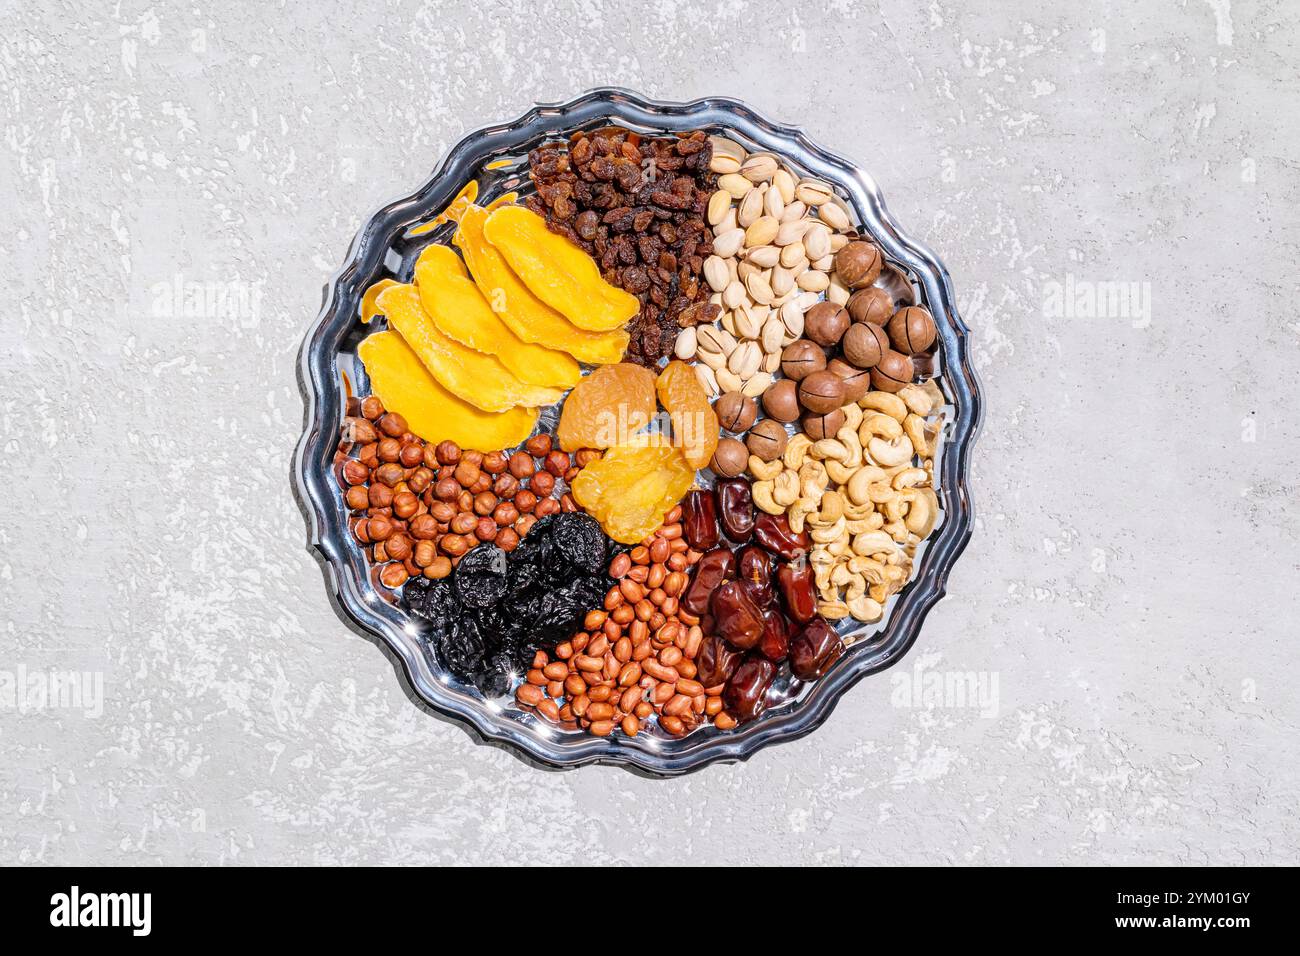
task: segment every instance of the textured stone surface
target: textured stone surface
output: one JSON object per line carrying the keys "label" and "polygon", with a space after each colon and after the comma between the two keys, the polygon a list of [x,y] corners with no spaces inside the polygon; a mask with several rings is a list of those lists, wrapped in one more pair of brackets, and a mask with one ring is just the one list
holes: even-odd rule
{"label": "textured stone surface", "polygon": [[[0,40],[0,211],[7,310],[0,353],[0,436],[8,498],[0,526],[0,738],[0,863],[574,862],[583,859],[704,862],[1219,863],[1296,861],[1300,724],[1294,643],[1300,561],[1295,367],[1300,135],[1294,117],[1300,38],[1285,3],[1218,0],[1108,8],[1076,3],[880,4],[533,4],[541,23],[500,4],[345,3],[256,8],[206,3],[75,4],[5,5]],[[544,773],[413,706],[386,657],[333,615],[288,484],[302,413],[293,358],[326,279],[370,209],[411,189],[464,131],[601,83],[671,99],[730,92],[859,161],[877,177],[897,217],[947,261],[958,290],[989,400],[974,467],[978,533],[905,665],[855,687],[819,733],[733,765],[664,783],[608,768]],[[910,705],[895,676],[936,673],[997,677],[997,708]],[[50,706],[12,683],[61,668],[102,674],[102,707]],[[1097,283],[1137,283],[1150,312],[1086,317],[1060,300],[1098,290]],[[173,307],[177,283],[211,293],[199,310]]]}

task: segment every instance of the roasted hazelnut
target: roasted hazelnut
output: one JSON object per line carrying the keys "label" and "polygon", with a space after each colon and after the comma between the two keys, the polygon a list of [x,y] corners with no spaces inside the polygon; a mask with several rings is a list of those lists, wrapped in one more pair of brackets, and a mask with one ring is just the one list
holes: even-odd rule
{"label": "roasted hazelnut", "polygon": [[518,479],[513,475],[506,473],[498,476],[492,486],[492,491],[498,498],[508,499],[513,497],[520,487]]}
{"label": "roasted hazelnut", "polygon": [[844,405],[844,385],[842,380],[832,372],[820,371],[805,377],[799,384],[799,401],[807,410],[818,413],[825,413]]}
{"label": "roasted hazelnut", "polygon": [[449,503],[445,501],[435,501],[430,506],[429,514],[437,523],[446,524],[452,520],[456,513],[456,509]]}
{"label": "roasted hazelnut", "polygon": [[754,399],[739,392],[729,392],[722,395],[714,404],[714,410],[723,429],[735,433],[744,432],[752,426],[757,416],[757,407]]}
{"label": "roasted hazelnut", "polygon": [[376,453],[380,461],[385,462],[395,462],[399,461],[402,449],[402,445],[397,439],[389,437],[385,437],[378,442]]}
{"label": "roasted hazelnut", "polygon": [[874,388],[889,392],[897,392],[912,381],[914,376],[913,363],[909,357],[898,352],[891,350],[885,353],[878,365],[871,370],[871,380]]}
{"label": "roasted hazelnut", "polygon": [[435,455],[437,462],[442,465],[455,465],[461,460],[462,454],[462,450],[456,442],[447,440],[441,442],[436,446]]}
{"label": "roasted hazelnut", "polygon": [[519,517],[519,512],[516,506],[509,502],[501,502],[495,508],[492,513],[493,520],[500,526],[507,526],[513,524],[515,520]]}
{"label": "roasted hazelnut", "polygon": [[477,522],[474,531],[474,535],[479,541],[486,542],[493,542],[499,530],[498,524],[489,517],[482,517]]}
{"label": "roasted hazelnut", "polygon": [[369,507],[373,509],[381,509],[391,507],[394,494],[393,490],[389,486],[379,483],[369,485],[368,498]]}
{"label": "roasted hazelnut", "polygon": [[379,463],[377,452],[377,441],[361,446],[356,457],[369,468],[377,467]]}
{"label": "roasted hazelnut", "polygon": [[795,421],[800,413],[798,398],[798,385],[793,379],[784,378],[775,382],[763,392],[762,401],[765,413],[770,417],[780,422],[787,423]]}
{"label": "roasted hazelnut", "polygon": [[413,471],[407,480],[408,487],[415,494],[420,495],[424,493],[429,487],[432,482],[432,472],[427,468],[420,466]]}
{"label": "roasted hazelnut", "polygon": [[828,363],[827,370],[839,377],[844,384],[844,404],[854,404],[870,390],[870,376],[869,371],[858,368],[839,358],[835,358]]}
{"label": "roasted hazelnut", "polygon": [[538,519],[536,515],[532,514],[523,514],[516,522],[514,527],[516,531],[521,538],[529,532]]}
{"label": "roasted hazelnut", "polygon": [[545,456],[551,451],[552,445],[551,435],[547,434],[540,434],[529,438],[525,444],[526,451],[535,458],[540,458]]}
{"label": "roasted hazelnut", "polygon": [[560,503],[557,499],[548,497],[539,499],[534,509],[534,513],[538,518],[559,512],[561,508]]}
{"label": "roasted hazelnut", "polygon": [[452,501],[456,499],[461,490],[459,483],[453,478],[446,478],[438,481],[434,488],[434,494],[436,498],[445,501]]}
{"label": "roasted hazelnut", "polygon": [[884,329],[878,324],[868,322],[854,324],[846,333],[841,343],[845,358],[853,365],[862,369],[872,369],[880,360],[882,355],[889,350],[889,338]]}
{"label": "roasted hazelnut", "polygon": [[416,542],[413,550],[412,559],[415,565],[422,569],[426,568],[431,565],[437,556],[437,551],[435,542],[431,540],[420,540]]}
{"label": "roasted hazelnut", "polygon": [[365,445],[376,442],[379,436],[377,431],[372,423],[364,418],[356,417],[350,417],[345,420],[341,429],[341,441],[345,443]]}
{"label": "roasted hazelnut", "polygon": [[415,443],[402,445],[398,461],[406,468],[414,468],[423,464],[423,446]]}
{"label": "roasted hazelnut", "polygon": [[856,289],[871,285],[879,277],[883,263],[880,251],[875,245],[869,242],[859,240],[848,243],[835,254],[834,261],[835,271],[843,283],[851,289]]}
{"label": "roasted hazelnut", "polygon": [[601,459],[603,452],[598,449],[584,448],[577,451],[574,456],[575,465],[579,468],[583,468],[595,461]]}
{"label": "roasted hazelnut", "polygon": [[411,540],[405,533],[395,533],[385,540],[386,553],[391,559],[402,561],[410,556],[413,545]]}
{"label": "roasted hazelnut", "polygon": [[746,440],[746,445],[750,453],[764,461],[772,461],[784,453],[789,437],[782,424],[772,419],[763,419],[750,430]]}
{"label": "roasted hazelnut", "polygon": [[479,476],[467,489],[470,493],[476,496],[486,492],[490,489],[493,483],[492,476],[485,472],[480,472]]}
{"label": "roasted hazelnut", "polygon": [[366,530],[368,538],[373,542],[380,542],[385,540],[393,534],[394,526],[390,518],[383,515],[376,515],[368,519]]}
{"label": "roasted hazelnut", "polygon": [[748,459],[748,451],[745,444],[735,438],[721,437],[719,441],[710,465],[715,474],[727,477],[734,477],[740,475],[745,469]]}
{"label": "roasted hazelnut", "polygon": [[403,434],[407,433],[408,427],[406,420],[399,413],[389,412],[379,418],[376,425],[384,434],[394,438],[400,438]]}
{"label": "roasted hazelnut", "polygon": [[850,324],[849,314],[843,307],[828,300],[815,303],[805,314],[805,333],[809,339],[823,346],[830,347],[838,344]]}
{"label": "roasted hazelnut", "polygon": [[420,541],[434,539],[438,533],[438,520],[430,513],[413,516],[408,523],[408,531],[413,538]]}
{"label": "roasted hazelnut", "polygon": [[527,513],[532,511],[536,504],[537,500],[536,494],[530,490],[526,489],[522,489],[514,495],[513,502],[517,509],[522,513]]}
{"label": "roasted hazelnut", "polygon": [[480,466],[483,471],[495,476],[506,471],[508,459],[506,455],[500,451],[494,451],[486,454]]}
{"label": "roasted hazelnut", "polygon": [[462,489],[456,496],[455,503],[458,510],[462,512],[472,512],[474,495],[467,490]]}
{"label": "roasted hazelnut", "polygon": [[567,453],[557,449],[550,452],[545,456],[544,465],[545,470],[551,473],[554,477],[558,478],[562,477],[571,466],[571,460]]}
{"label": "roasted hazelnut", "polygon": [[502,528],[498,532],[494,543],[505,552],[510,552],[516,549],[520,541],[520,535],[514,528]]}
{"label": "roasted hazelnut", "polygon": [[368,519],[355,520],[351,525],[351,528],[357,541],[363,545],[371,543],[368,532]]}
{"label": "roasted hazelnut", "polygon": [[884,289],[874,286],[869,286],[853,292],[846,305],[851,320],[856,323],[868,322],[883,326],[887,321],[894,310],[892,296]]}
{"label": "roasted hazelnut", "polygon": [[343,482],[349,486],[362,485],[371,478],[371,469],[358,460],[350,459],[343,463],[341,474]]}
{"label": "roasted hazelnut", "polygon": [[355,511],[362,511],[369,507],[369,496],[368,487],[361,485],[357,485],[348,488],[345,496],[345,500],[349,508]]}
{"label": "roasted hazelnut", "polygon": [[446,534],[438,542],[439,548],[442,552],[450,557],[455,558],[464,554],[468,551],[470,546],[468,541],[460,534]]}
{"label": "roasted hazelnut", "polygon": [[456,467],[455,472],[455,479],[463,488],[468,488],[477,481],[481,473],[477,464],[472,462],[467,459],[463,459]]}
{"label": "roasted hazelnut", "polygon": [[437,445],[426,444],[422,451],[424,466],[434,471],[438,470],[440,463],[437,456]]}
{"label": "roasted hazelnut", "polygon": [[887,331],[894,348],[902,353],[910,355],[926,351],[933,343],[937,332],[933,316],[925,309],[918,306],[901,308],[889,321]]}
{"label": "roasted hazelnut", "polygon": [[826,356],[821,347],[807,339],[798,339],[784,349],[781,359],[781,369],[786,378],[798,381],[808,375],[825,368]]}
{"label": "roasted hazelnut", "polygon": [[844,426],[846,419],[845,414],[839,407],[825,413],[806,413],[801,420],[801,428],[807,436],[814,441],[835,437],[838,431]]}
{"label": "roasted hazelnut", "polygon": [[382,568],[379,574],[381,584],[388,588],[393,589],[401,587],[409,578],[408,571],[401,563],[389,563]]}
{"label": "roasted hazelnut", "polygon": [[564,493],[559,500],[562,512],[573,512],[578,511],[579,507],[576,501],[570,493]]}
{"label": "roasted hazelnut", "polygon": [[452,568],[450,560],[444,556],[437,556],[429,566],[423,571],[424,577],[431,579],[441,579],[450,575]]}
{"label": "roasted hazelnut", "polygon": [[489,492],[485,491],[476,495],[474,499],[473,509],[475,514],[482,516],[490,515],[496,506],[498,502],[497,498]]}
{"label": "roasted hazelnut", "polygon": [[382,416],[385,410],[382,401],[376,396],[368,396],[361,401],[360,406],[360,412],[363,417],[373,422]]}
{"label": "roasted hazelnut", "polygon": [[469,533],[474,528],[477,523],[477,516],[469,511],[464,511],[456,514],[451,520],[449,524],[450,533],[462,535]]}
{"label": "roasted hazelnut", "polygon": [[511,475],[517,479],[522,479],[531,476],[535,470],[535,466],[532,456],[525,452],[515,451],[508,460],[508,467]]}
{"label": "roasted hazelnut", "polygon": [[382,464],[375,470],[373,475],[374,479],[390,487],[392,487],[404,480],[405,474],[405,470],[398,464],[389,462]]}
{"label": "roasted hazelnut", "polygon": [[420,503],[417,496],[408,491],[395,493],[392,504],[393,512],[397,518],[405,520],[416,514]]}
{"label": "roasted hazelnut", "polygon": [[536,473],[530,480],[530,487],[539,498],[544,498],[550,495],[554,488],[555,482],[555,476],[548,471],[543,470]]}

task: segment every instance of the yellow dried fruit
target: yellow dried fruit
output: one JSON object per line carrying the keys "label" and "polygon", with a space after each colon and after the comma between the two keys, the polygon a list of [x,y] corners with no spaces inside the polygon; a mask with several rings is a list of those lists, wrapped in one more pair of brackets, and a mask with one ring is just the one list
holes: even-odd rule
{"label": "yellow dried fruit", "polygon": [[523,341],[565,351],[580,361],[600,365],[618,362],[626,350],[630,336],[625,331],[591,332],[577,327],[535,296],[509,266],[499,251],[484,238],[483,229],[490,212],[479,206],[470,206],[462,215],[453,241],[463,254],[473,279],[489,304],[505,324]]}
{"label": "yellow dried fruit", "polygon": [[598,460],[586,465],[572,483],[572,492],[576,501],[600,522],[607,535],[624,544],[637,544],[662,525],[665,516],[682,498],[694,482],[695,470],[685,460],[680,449],[661,440],[647,440],[642,443],[612,447]]}
{"label": "yellow dried fruit", "polygon": [[538,345],[526,343],[513,333],[493,310],[468,274],[459,256],[450,247],[434,244],[424,250],[415,264],[415,282],[424,310],[443,334],[473,349],[496,357],[518,379],[529,384],[569,389],[581,379],[581,368],[570,355]]}
{"label": "yellow dried fruit", "polygon": [[648,369],[628,362],[596,368],[572,390],[565,400],[556,434],[562,449],[571,452],[584,448],[600,449],[627,442],[647,425],[656,413],[655,377]]}
{"label": "yellow dried fruit", "polygon": [[656,386],[659,401],[668,412],[672,423],[674,440],[682,449],[687,462],[697,469],[706,467],[712,458],[719,441],[719,421],[700,382],[692,367],[675,359],[666,366],[657,379]]}
{"label": "yellow dried fruit", "polygon": [[378,305],[389,321],[437,380],[453,394],[485,411],[500,412],[519,406],[543,406],[558,402],[564,394],[561,389],[526,384],[513,375],[497,358],[467,347],[443,334],[422,308],[417,290],[413,285],[402,284],[387,289],[380,294]]}
{"label": "yellow dried fruit", "polygon": [[387,410],[401,414],[406,420],[411,431],[430,444],[450,439],[463,447],[511,448],[530,436],[538,419],[538,409],[520,407],[497,413],[484,411],[456,397],[436,380],[397,332],[383,331],[371,335],[361,342],[357,351],[369,377],[372,393],[380,398]]}
{"label": "yellow dried fruit", "polygon": [[639,303],[635,297],[603,280],[595,261],[584,251],[563,237],[549,231],[541,218],[523,206],[504,206],[490,213],[484,227],[485,238],[500,252],[515,273],[537,297],[581,328],[601,332],[620,328],[639,312]]}

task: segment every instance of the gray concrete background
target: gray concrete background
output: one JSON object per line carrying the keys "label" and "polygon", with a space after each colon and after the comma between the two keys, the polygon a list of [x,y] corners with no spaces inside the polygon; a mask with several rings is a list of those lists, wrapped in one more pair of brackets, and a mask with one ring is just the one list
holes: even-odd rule
{"label": "gray concrete background", "polygon": [[[1296,863],[1300,807],[1296,573],[1300,567],[1296,398],[1300,36],[1284,1],[917,3],[323,3],[266,8],[230,3],[4,3],[0,34],[0,210],[5,310],[0,348],[0,464],[9,493],[0,517],[0,699],[0,847],[0,863],[712,862],[717,863]],[[978,532],[901,672],[997,676],[998,708],[908,706],[890,672],[861,683],[814,736],[676,781],[652,781],[612,768],[543,773],[414,707],[385,656],[335,618],[287,482],[302,415],[293,358],[323,285],[367,212],[418,183],[467,129],[605,83],[673,99],[732,93],[859,161],[877,177],[898,219],[943,256],[955,280],[989,404],[973,467]],[[61,669],[102,674],[102,709],[46,706],[14,682]],[[1058,305],[1063,287],[1080,294],[1136,282],[1150,313],[1086,315]],[[211,293],[203,309],[172,308],[176,284]]]}

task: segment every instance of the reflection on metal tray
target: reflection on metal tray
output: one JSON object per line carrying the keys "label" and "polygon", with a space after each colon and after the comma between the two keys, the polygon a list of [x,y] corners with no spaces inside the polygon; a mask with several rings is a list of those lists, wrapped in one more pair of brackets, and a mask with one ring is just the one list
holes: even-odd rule
{"label": "reflection on metal tray", "polygon": [[[718,761],[744,760],[764,746],[810,733],[826,719],[839,697],[861,679],[898,661],[911,646],[929,609],[943,596],[947,574],[969,539],[973,517],[967,489],[969,455],[981,418],[979,389],[948,274],[934,254],[905,235],[891,217],[874,182],[853,164],[813,143],[800,129],[773,123],[734,98],[709,98],[682,104],[656,102],[622,89],[593,89],[568,103],[538,106],[513,122],[484,127],[460,140],[421,189],[374,212],[353,242],[344,265],[326,286],[323,308],[302,344],[299,373],[307,407],[306,424],[294,461],[295,487],[309,519],[311,543],[321,555],[337,607],[355,624],[383,640],[400,659],[414,692],[436,710],[471,726],[485,738],[511,745],[534,759],[559,768],[589,763],[619,764],[656,774],[679,774]],[[772,150],[803,174],[831,182],[853,211],[861,230],[877,242],[896,269],[893,278],[934,314],[939,335],[934,374],[946,397],[946,433],[935,459],[936,490],[944,510],[938,527],[917,553],[912,581],[888,603],[882,622],[865,626],[842,623],[841,630],[852,645],[824,679],[809,685],[787,677],[773,686],[770,708],[760,719],[725,733],[707,725],[680,739],[654,732],[602,738],[559,728],[515,707],[512,699],[490,700],[443,672],[421,635],[421,623],[410,619],[374,581],[364,554],[348,532],[346,507],[331,467],[348,398],[365,392],[365,376],[354,350],[367,331],[356,319],[365,287],[386,276],[408,280],[417,254],[430,241],[448,242],[453,225],[427,226],[471,178],[480,181],[479,202],[486,203],[512,190],[528,193],[527,152],[546,140],[612,123],[653,134],[697,128],[731,137],[750,150]],[[554,409],[543,416],[543,425],[554,425]],[[876,688],[882,707],[887,692]]]}

